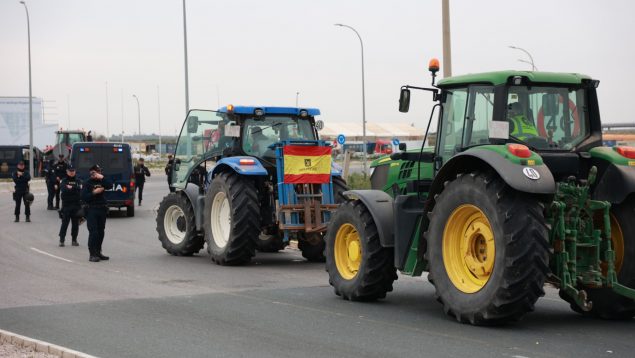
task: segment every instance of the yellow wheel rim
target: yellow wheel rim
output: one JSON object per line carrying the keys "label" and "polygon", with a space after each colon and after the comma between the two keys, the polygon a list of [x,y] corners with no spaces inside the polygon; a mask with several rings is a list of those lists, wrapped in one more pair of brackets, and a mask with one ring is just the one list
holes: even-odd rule
{"label": "yellow wheel rim", "polygon": [[343,224],[338,230],[335,237],[334,252],[335,262],[339,273],[344,279],[349,280],[353,279],[358,273],[362,257],[361,243],[358,232],[354,226],[350,224]]}
{"label": "yellow wheel rim", "polygon": [[494,235],[488,219],[480,209],[472,205],[466,204],[460,206],[454,210],[448,219],[444,230],[442,244],[444,265],[449,278],[456,288],[465,293],[475,293],[482,289],[490,278],[493,271],[495,258],[495,244]]}
{"label": "yellow wheel rim", "polygon": [[611,232],[611,236],[612,248],[615,254],[615,272],[618,273],[620,272],[622,267],[624,256],[624,239],[622,230],[617,220],[613,214],[610,215]]}

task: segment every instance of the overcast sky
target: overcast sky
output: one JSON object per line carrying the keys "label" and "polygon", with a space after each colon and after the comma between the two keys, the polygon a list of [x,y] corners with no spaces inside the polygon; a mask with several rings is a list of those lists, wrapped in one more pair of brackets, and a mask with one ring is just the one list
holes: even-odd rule
{"label": "overcast sky", "polygon": [[[371,122],[402,121],[424,127],[431,106],[430,95],[416,94],[409,115],[396,111],[400,85],[429,85],[427,64],[430,57],[441,57],[441,0],[357,1],[348,0],[226,1],[187,0],[190,108],[213,109],[227,104],[293,106],[298,92],[300,105],[321,108],[325,122],[361,121],[361,74],[359,41],[353,32],[332,24],[343,23],[356,27],[363,39],[365,48],[367,120]],[[46,119],[67,128],[70,108],[70,125],[104,133],[106,129],[106,81],[108,85],[110,133],[120,133],[122,126],[122,94],[125,133],[137,132],[137,109],[132,93],[140,99],[142,133],[158,132],[157,85],[160,89],[161,133],[173,134],[182,123],[185,111],[182,0],[55,0],[28,0],[31,23],[33,95],[47,100]],[[599,95],[603,122],[634,122],[632,86],[635,81],[634,1],[546,0],[519,1],[499,0],[482,1],[451,0],[451,16],[453,75],[504,69],[529,69],[529,65],[517,61],[528,58],[520,51],[509,49],[508,45],[523,47],[531,52],[539,70],[585,73],[601,81]],[[28,96],[27,37],[25,12],[18,0],[0,0],[0,96]]]}

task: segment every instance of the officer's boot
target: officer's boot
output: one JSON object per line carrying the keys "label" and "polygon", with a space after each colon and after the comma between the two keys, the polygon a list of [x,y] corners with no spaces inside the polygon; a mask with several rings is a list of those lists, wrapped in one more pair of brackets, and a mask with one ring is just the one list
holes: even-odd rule
{"label": "officer's boot", "polygon": [[26,220],[24,221],[28,222],[31,222],[30,217],[30,215],[26,215]]}
{"label": "officer's boot", "polygon": [[78,241],[77,243],[77,239],[78,238],[74,237],[72,239],[72,246],[79,246]]}
{"label": "officer's boot", "polygon": [[15,218],[14,222],[19,222],[19,215],[15,215]]}

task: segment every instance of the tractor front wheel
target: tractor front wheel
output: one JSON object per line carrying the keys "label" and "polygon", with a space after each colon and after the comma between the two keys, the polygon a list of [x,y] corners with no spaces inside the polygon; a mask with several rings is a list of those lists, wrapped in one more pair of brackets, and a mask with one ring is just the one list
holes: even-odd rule
{"label": "tractor front wheel", "polygon": [[164,197],[159,207],[156,221],[157,225],[156,229],[163,247],[166,251],[172,255],[179,256],[190,256],[200,251],[204,245],[204,239],[196,231],[194,211],[190,202],[184,195],[177,193],[171,193]]}
{"label": "tractor front wheel", "polygon": [[544,294],[543,287],[548,269],[548,234],[543,213],[543,207],[536,199],[511,189],[497,176],[475,173],[459,175],[455,181],[447,182],[445,188],[437,198],[430,219],[429,229],[425,235],[428,243],[427,259],[429,263],[429,280],[435,286],[437,299],[443,304],[445,312],[459,321],[476,325],[492,325],[520,319],[525,313],[532,311],[538,298]]}
{"label": "tractor front wheel", "polygon": [[258,195],[253,182],[232,172],[225,172],[217,175],[212,182],[205,198],[205,238],[210,256],[212,261],[220,265],[235,265],[247,263],[255,253],[255,244],[260,232],[259,224],[260,218]]}
{"label": "tractor front wheel", "polygon": [[396,270],[394,266],[394,256],[392,248],[385,248],[381,246],[378,231],[373,218],[366,206],[359,199],[342,204],[334,215],[327,231],[326,240],[326,269],[329,275],[329,282],[334,288],[335,293],[345,299],[355,301],[368,301],[383,298],[393,289],[392,284],[397,278]]}

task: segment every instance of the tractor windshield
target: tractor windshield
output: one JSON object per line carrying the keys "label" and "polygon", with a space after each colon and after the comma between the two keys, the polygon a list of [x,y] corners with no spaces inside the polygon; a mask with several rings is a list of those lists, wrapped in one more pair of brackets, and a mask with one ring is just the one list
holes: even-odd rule
{"label": "tractor windshield", "polygon": [[589,130],[585,99],[585,90],[581,88],[535,86],[511,86],[508,92],[506,117],[509,124],[509,130],[510,136],[529,145],[538,150],[568,150],[573,148],[588,136]]}
{"label": "tractor windshield", "polygon": [[247,118],[244,123],[242,137],[242,146],[243,150],[246,154],[258,157],[275,157],[274,151],[268,146],[282,140],[316,140],[315,133],[311,124],[310,120],[287,116],[267,116],[263,117],[257,117]]}

